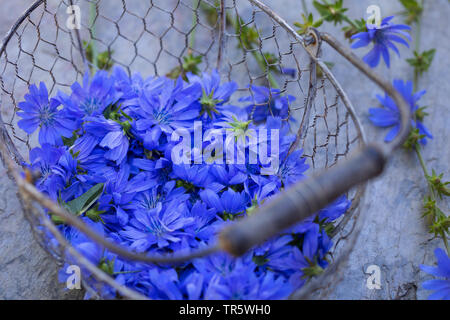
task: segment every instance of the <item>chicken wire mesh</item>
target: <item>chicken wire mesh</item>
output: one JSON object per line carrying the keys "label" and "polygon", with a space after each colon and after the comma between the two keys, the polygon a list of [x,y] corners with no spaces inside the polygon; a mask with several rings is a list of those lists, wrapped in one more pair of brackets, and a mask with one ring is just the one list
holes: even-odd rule
{"label": "chicken wire mesh", "polygon": [[[297,133],[296,147],[302,148],[309,165],[315,170],[333,167],[359,146],[366,144],[363,131],[344,92],[329,71],[319,67],[305,47],[305,43],[282,23],[277,15],[257,5],[259,1],[212,1],[168,0],[130,1],[121,0],[73,1],[37,0],[11,30],[4,42],[0,54],[1,124],[2,139],[8,154],[1,153],[3,158],[12,158],[19,165],[28,160],[29,151],[37,145],[37,135],[28,135],[17,127],[18,102],[22,101],[30,85],[44,81],[51,95],[60,90],[67,93],[74,82],[81,80],[87,68],[94,67],[88,58],[87,44],[94,43],[96,52],[107,52],[111,64],[122,66],[131,74],[138,71],[143,75],[165,76],[176,66],[182,67],[187,54],[202,56],[201,71],[218,69],[223,80],[238,82],[239,86],[237,98],[255,94],[249,84],[279,87],[281,94],[294,96],[284,121],[292,121],[292,130]],[[69,258],[91,271],[96,281],[84,281],[85,288],[95,295],[102,291],[97,287],[106,284],[118,289],[121,297],[142,298],[139,294],[119,285],[75,251],[51,222],[44,210],[45,204],[29,197],[21,188],[20,194],[24,210],[38,241],[61,265]],[[357,209],[364,191],[363,185],[351,190],[347,195],[353,201],[350,211],[338,224],[335,233],[335,246],[342,245],[358,219]],[[337,261],[333,270],[317,281],[314,290],[328,288],[338,275]],[[67,28],[72,4],[80,7],[81,28],[77,29]],[[249,41],[249,29],[254,30],[253,40]],[[349,241],[347,253],[354,243]],[[314,291],[310,286],[307,293]]]}

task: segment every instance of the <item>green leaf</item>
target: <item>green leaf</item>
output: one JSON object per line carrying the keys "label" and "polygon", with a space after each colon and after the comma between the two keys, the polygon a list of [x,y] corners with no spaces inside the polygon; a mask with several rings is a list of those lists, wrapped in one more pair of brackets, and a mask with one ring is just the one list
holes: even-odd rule
{"label": "green leaf", "polygon": [[97,65],[99,69],[109,71],[112,67],[113,66],[112,55],[115,52],[113,51],[105,51],[100,53],[99,53],[97,57]]}
{"label": "green leaf", "polygon": [[94,51],[92,42],[89,42],[83,41],[83,44],[85,48],[86,58],[88,62],[90,62],[91,66],[96,66],[100,69],[109,71],[112,67],[113,66],[112,55],[115,51],[110,51],[108,50],[100,53],[95,56],[94,55]]}
{"label": "green leaf", "polygon": [[63,205],[68,211],[78,216],[84,213],[99,199],[103,192],[104,183],[99,183],[90,189],[85,193],[79,197],[75,199],[64,204]]}
{"label": "green leaf", "polygon": [[107,211],[98,210],[98,205],[93,208],[86,211],[86,217],[87,217],[93,221],[93,222],[97,222],[101,221],[103,224],[103,221],[101,217],[101,214],[105,213]]}
{"label": "green leaf", "polygon": [[420,53],[416,51],[414,51],[414,58],[409,59],[405,60],[416,70],[414,71],[421,75],[429,69],[433,61],[436,51],[436,49],[430,49],[430,50]]}
{"label": "green leaf", "polygon": [[65,146],[69,147],[69,148],[73,146],[75,142],[78,138],[77,132],[76,129],[73,133],[72,137],[68,138],[64,137],[62,137],[63,143]]}
{"label": "green leaf", "polygon": [[405,17],[405,21],[408,25],[414,22],[418,22],[419,18],[423,11],[423,8],[419,1],[415,0],[400,0],[401,3],[405,9],[406,10],[400,13]]}
{"label": "green leaf", "polygon": [[115,258],[109,260],[105,258],[102,258],[99,263],[97,267],[109,275],[113,275],[114,274],[114,270]]}
{"label": "green leaf", "polygon": [[309,27],[313,27],[316,28],[322,25],[323,21],[323,19],[320,19],[316,21],[315,22],[312,13],[311,13],[307,16],[305,16],[302,12],[302,16],[303,22],[304,23],[296,22],[293,24],[300,30],[297,30],[297,34],[298,33],[301,35],[305,33]]}
{"label": "green leaf", "polygon": [[87,61],[91,63],[92,64],[94,63],[94,59],[92,43],[90,42],[83,41],[83,45],[85,48],[86,57]]}
{"label": "green leaf", "polygon": [[342,23],[347,18],[344,13],[349,9],[343,7],[343,0],[338,0],[331,4],[325,0],[321,0],[324,2],[322,3],[316,0],[312,3],[316,9],[325,21],[332,22],[336,25]]}
{"label": "green leaf", "polygon": [[422,134],[418,131],[420,130],[416,128],[416,129],[411,130],[408,138],[403,145],[404,148],[408,150],[411,150],[417,147],[421,139],[425,138],[425,135]]}
{"label": "green leaf", "polygon": [[187,79],[186,74],[190,72],[196,75],[198,75],[200,72],[199,66],[202,62],[202,56],[194,56],[191,51],[184,57],[183,58],[183,62],[181,66],[178,66],[173,69],[168,73],[166,75],[167,77],[172,79],[176,79],[181,76],[183,79],[187,81]]}
{"label": "green leaf", "polygon": [[414,112],[415,117],[417,120],[422,122],[426,116],[430,115],[426,112],[424,111],[429,107],[424,106],[417,109],[415,113]]}
{"label": "green leaf", "polygon": [[[351,39],[352,36],[358,33],[363,32],[367,32],[367,28],[365,19],[362,19],[358,20],[353,20],[352,19],[353,23],[349,25],[342,28],[345,34],[345,36],[347,39]],[[349,40],[352,41],[354,40]]]}
{"label": "green leaf", "polygon": [[240,40],[237,47],[247,50],[251,50],[260,45],[260,42],[259,35],[257,30],[253,28],[248,26],[243,20],[239,18],[236,22],[235,27],[236,33],[240,35]]}
{"label": "green leaf", "polygon": [[[324,76],[322,68],[318,65],[316,67],[316,76],[319,78],[323,78]],[[335,63],[327,61],[324,61],[325,65],[330,69],[332,69],[334,67]]]}
{"label": "green leaf", "polygon": [[450,196],[450,189],[446,186],[450,184],[450,182],[443,181],[444,179],[444,174],[442,173],[438,175],[435,171],[436,170],[432,169],[432,175],[427,177],[427,179],[433,191],[437,193],[442,200],[442,196]]}

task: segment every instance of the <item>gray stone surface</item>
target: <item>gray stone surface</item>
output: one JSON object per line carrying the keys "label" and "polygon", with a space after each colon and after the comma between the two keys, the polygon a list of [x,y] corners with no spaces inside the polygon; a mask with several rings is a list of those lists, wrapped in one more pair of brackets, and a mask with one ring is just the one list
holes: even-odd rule
{"label": "gray stone surface", "polygon": [[[429,294],[419,286],[425,275],[417,269],[420,263],[433,263],[433,249],[441,244],[429,236],[421,216],[421,201],[426,191],[422,173],[415,155],[402,151],[394,154],[384,174],[371,184],[367,192],[367,205],[362,209],[368,218],[345,269],[342,281],[335,286],[329,298],[338,299],[368,299],[425,298]],[[0,170],[0,277],[0,299],[44,299],[67,298],[57,281],[55,264],[33,240],[27,223],[23,218],[15,193],[15,188],[6,176]],[[439,46],[435,60],[430,70],[421,81],[421,88],[429,90],[421,104],[429,106],[430,117],[425,121],[436,137],[424,150],[426,163],[449,176],[449,150],[447,140],[449,136],[448,115],[450,107],[447,101],[447,95],[450,90],[448,78],[450,46],[447,19],[450,14],[450,6],[447,0],[426,1],[422,34],[422,50]],[[333,71],[353,102],[371,140],[381,140],[386,132],[371,126],[367,118],[368,108],[377,106],[375,95],[380,90],[329,48],[324,47],[324,60],[337,62]],[[368,6],[372,4],[380,5],[383,17],[397,13],[400,9],[397,1],[387,0],[345,0],[351,17],[359,17],[364,15]],[[0,33],[4,34],[31,0],[22,1],[4,0],[0,5]],[[290,23],[300,20],[301,0],[265,0]],[[390,70],[383,67],[376,69],[387,78],[413,79],[411,68],[404,62],[394,57],[393,66]],[[364,272],[368,265],[380,265],[382,272],[382,290],[368,290],[366,286],[367,276]],[[339,36],[339,30],[326,23],[321,29]],[[401,49],[402,57],[411,57],[411,50]],[[448,212],[449,202],[441,205]],[[103,32],[100,24],[97,32]],[[311,1],[306,1],[312,10]],[[127,30],[133,30],[128,24]],[[118,46],[118,50],[127,48]],[[362,55],[364,50],[356,52]],[[142,61],[137,61],[137,68]]]}
{"label": "gray stone surface", "polygon": [[[57,265],[34,240],[28,223],[24,218],[16,195],[17,189],[6,175],[5,170],[0,162],[0,299],[57,299],[69,297],[57,280]],[[5,34],[17,18],[32,1],[2,1],[0,13],[0,34]]]}
{"label": "gray stone surface", "polygon": [[[444,245],[440,242],[432,239],[421,216],[422,199],[426,193],[426,187],[420,165],[414,153],[399,151],[394,154],[383,175],[372,183],[367,191],[367,207],[363,210],[367,217],[365,226],[351,255],[343,279],[335,288],[330,297],[336,299],[425,299],[429,293],[421,288],[420,284],[426,277],[418,268],[420,263],[434,264],[434,248]],[[436,59],[429,71],[422,79],[419,87],[428,91],[421,101],[421,105],[428,106],[430,115],[424,123],[433,131],[435,138],[423,149],[426,164],[449,177],[449,158],[448,138],[450,133],[448,113],[450,109],[445,97],[449,89],[448,77],[445,73],[450,67],[449,55],[450,51],[448,25],[445,18],[450,14],[450,6],[448,1],[426,1],[421,38],[421,50],[437,47]],[[377,101],[373,96],[380,90],[341,59],[336,59],[332,53],[325,55],[324,59],[339,62],[332,70],[348,93],[353,102],[371,140],[382,140],[387,131],[374,128],[368,121],[368,108],[377,106]],[[346,1],[350,8],[349,13],[352,17],[364,16],[367,6],[378,3],[385,17],[401,11],[397,1]],[[391,70],[384,67],[376,69],[388,79],[397,79],[412,80],[413,76],[412,70],[406,62],[395,58]],[[365,286],[368,276],[364,272],[369,265],[378,265],[381,269],[381,290],[370,290]],[[411,50],[404,48],[400,51],[403,58],[412,56]],[[449,212],[449,201],[442,201],[441,206],[445,212]],[[338,30],[328,25],[323,28],[334,34],[338,34]],[[357,53],[363,55],[363,49]]]}

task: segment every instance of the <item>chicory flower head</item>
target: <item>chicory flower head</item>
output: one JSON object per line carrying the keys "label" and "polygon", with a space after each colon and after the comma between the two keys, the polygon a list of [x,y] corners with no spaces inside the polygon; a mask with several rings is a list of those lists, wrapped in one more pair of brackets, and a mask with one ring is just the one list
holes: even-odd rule
{"label": "chicory flower head", "polygon": [[159,149],[161,144],[167,143],[168,139],[174,130],[178,128],[184,128],[192,130],[194,119],[199,116],[200,106],[197,102],[201,95],[200,86],[198,82],[185,87],[181,77],[176,81],[169,79],[165,79],[162,87],[156,90],[145,90],[141,96],[139,101],[141,109],[137,111],[138,115],[134,127],[143,141],[144,147],[149,150]]}
{"label": "chicory flower head", "polygon": [[[377,98],[383,107],[381,108],[369,108],[370,119],[374,125],[381,127],[392,127],[385,138],[385,142],[391,142],[396,136],[400,129],[400,114],[397,106],[394,101],[389,95],[385,94],[385,96],[377,95]],[[397,79],[393,81],[393,85],[397,91],[401,94],[410,107],[413,116],[419,108],[417,103],[426,92],[425,90],[415,93],[413,91],[413,85],[411,81],[405,81]],[[425,145],[427,142],[427,138],[432,139],[433,137],[427,128],[423,124],[416,116],[416,120],[412,119],[412,125],[419,130],[420,134],[425,136],[420,142]]]}
{"label": "chicory flower head", "polygon": [[201,108],[201,115],[210,119],[213,119],[223,111],[227,109],[223,107],[224,103],[228,102],[233,93],[238,89],[238,85],[234,82],[230,82],[221,84],[220,76],[217,70],[213,70],[211,74],[204,72],[201,77],[190,73],[186,74],[190,83],[197,83],[201,85],[202,95],[200,100]]}
{"label": "chicory flower head", "polygon": [[279,89],[271,89],[264,87],[254,85],[250,87],[251,95],[240,99],[241,102],[246,102],[251,103],[246,106],[246,110],[249,115],[249,118],[253,119],[256,123],[265,122],[269,116],[278,117],[283,119],[287,119],[289,114],[289,109],[291,105],[295,100],[295,97],[290,95],[284,96]]}
{"label": "chicory flower head", "polygon": [[403,37],[411,41],[410,35],[406,32],[401,30],[411,30],[409,26],[401,24],[395,24],[390,21],[395,17],[391,16],[383,19],[380,26],[373,24],[367,24],[367,32],[361,32],[352,36],[352,39],[356,39],[359,40],[352,45],[353,49],[361,48],[373,43],[373,47],[369,53],[362,58],[372,69],[378,66],[381,56],[382,56],[387,66],[390,67],[390,61],[389,48],[395,52],[400,56],[399,51],[395,44],[395,42],[402,44],[409,48],[409,44]]}
{"label": "chicory flower head", "polygon": [[439,248],[435,249],[435,254],[437,261],[437,266],[433,267],[424,265],[419,266],[425,272],[429,274],[442,279],[436,279],[425,281],[422,285],[424,289],[431,290],[435,291],[429,297],[430,300],[450,300],[450,258],[443,249]]}
{"label": "chicory flower head", "polygon": [[19,108],[23,111],[16,113],[23,119],[18,122],[18,126],[28,134],[33,134],[39,127],[39,143],[42,145],[46,143],[59,146],[63,144],[63,137],[67,138],[71,138],[76,127],[75,122],[68,117],[66,112],[59,109],[60,103],[58,100],[53,98],[49,100],[47,88],[43,82],[40,82],[39,90],[34,84],[29,87],[30,92],[25,95],[25,101],[19,103]]}

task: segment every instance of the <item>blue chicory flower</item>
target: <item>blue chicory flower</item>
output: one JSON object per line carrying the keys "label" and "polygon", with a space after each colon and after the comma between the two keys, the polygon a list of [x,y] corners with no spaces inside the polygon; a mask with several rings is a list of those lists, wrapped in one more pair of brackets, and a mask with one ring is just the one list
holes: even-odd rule
{"label": "blue chicory flower", "polygon": [[239,101],[251,103],[245,107],[250,119],[257,123],[266,121],[268,117],[272,116],[275,117],[279,117],[282,119],[287,119],[289,114],[289,109],[296,98],[290,95],[285,96],[281,95],[281,91],[278,89],[270,89],[265,87],[255,86],[250,86],[251,95],[240,99]]}
{"label": "blue chicory flower", "polygon": [[435,277],[442,278],[444,279],[436,279],[425,281],[422,285],[424,289],[431,290],[435,291],[429,297],[430,300],[450,300],[450,258],[443,249],[439,248],[435,249],[435,254],[437,261],[437,267],[422,265],[420,267],[423,271],[434,276]]}
{"label": "blue chicory flower", "polygon": [[28,134],[33,134],[39,127],[39,144],[63,145],[63,141],[62,137],[71,138],[76,127],[75,122],[69,118],[64,110],[59,110],[60,102],[56,99],[53,98],[49,100],[48,91],[44,83],[40,82],[39,90],[34,84],[29,87],[30,92],[25,95],[25,101],[19,103],[19,108],[23,111],[16,113],[23,119],[18,122],[18,126]]}
{"label": "blue chicory flower", "polygon": [[409,44],[402,36],[411,41],[411,38],[409,34],[402,30],[411,30],[409,26],[401,24],[395,24],[390,21],[395,17],[391,16],[383,19],[380,26],[372,24],[367,24],[367,32],[361,32],[352,36],[352,39],[356,39],[359,40],[352,45],[353,49],[361,48],[373,43],[373,47],[371,50],[363,59],[372,69],[378,66],[381,56],[382,56],[387,66],[390,67],[390,63],[389,48],[395,52],[400,56],[399,51],[395,44],[395,42],[402,44],[409,48]]}
{"label": "blue chicory flower", "polygon": [[[385,94],[385,96],[377,95],[377,98],[383,107],[381,108],[369,108],[370,119],[374,125],[385,128],[388,127],[392,127],[385,138],[385,142],[391,142],[396,136],[400,129],[400,114],[397,106],[394,101],[389,95]],[[393,81],[393,86],[399,91],[410,107],[413,115],[419,108],[417,103],[426,92],[425,90],[415,93],[413,91],[413,85],[411,81],[403,81],[398,79]],[[433,137],[429,131],[419,119],[413,120],[412,118],[412,125],[419,129],[419,133],[425,136],[420,142],[425,145],[427,142],[427,138],[432,139]]]}

